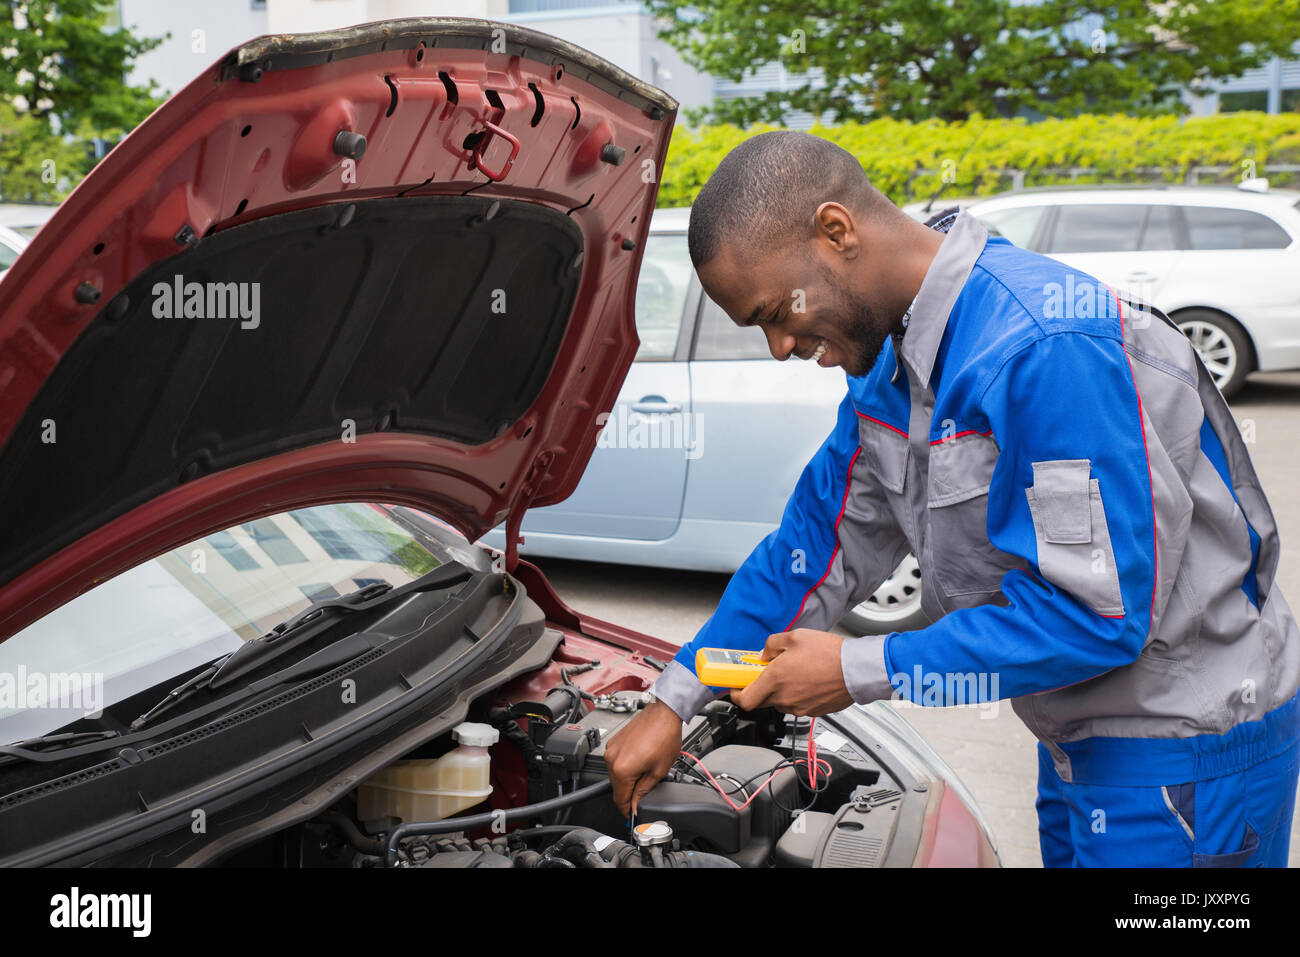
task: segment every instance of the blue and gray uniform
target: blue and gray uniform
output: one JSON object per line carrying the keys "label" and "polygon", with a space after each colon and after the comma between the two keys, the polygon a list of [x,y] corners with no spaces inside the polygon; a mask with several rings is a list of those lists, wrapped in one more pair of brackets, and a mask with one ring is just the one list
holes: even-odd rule
{"label": "blue and gray uniform", "polygon": [[1158,311],[1126,301],[1088,275],[993,237],[969,213],[956,217],[925,277],[899,341],[887,343],[870,374],[851,378],[834,430],[804,470],[776,531],[761,542],[732,579],[715,613],[654,685],[654,695],[685,717],[722,691],[701,685],[692,668],[698,647],[761,648],[770,634],[798,628],[829,630],[847,608],[868,598],[910,550],[919,560],[928,628],[845,640],[841,656],[846,687],[858,703],[896,696],[940,706],[1006,697],[1040,742],[1040,827],[1045,864],[1285,863],[1300,751],[1300,630],[1275,581],[1280,553],[1276,523],[1230,411],[1184,335]]}

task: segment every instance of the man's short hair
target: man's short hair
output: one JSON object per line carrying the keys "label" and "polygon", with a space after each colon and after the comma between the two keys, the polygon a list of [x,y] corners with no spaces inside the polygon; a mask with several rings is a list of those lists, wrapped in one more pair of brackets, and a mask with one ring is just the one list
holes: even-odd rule
{"label": "man's short hair", "polygon": [[696,269],[715,258],[725,243],[742,253],[788,242],[811,228],[813,214],[821,203],[835,200],[855,212],[871,215],[880,212],[880,204],[891,205],[870,183],[856,157],[830,141],[805,133],[785,130],[763,133],[742,142],[726,155],[693,202],[688,229],[688,247]]}

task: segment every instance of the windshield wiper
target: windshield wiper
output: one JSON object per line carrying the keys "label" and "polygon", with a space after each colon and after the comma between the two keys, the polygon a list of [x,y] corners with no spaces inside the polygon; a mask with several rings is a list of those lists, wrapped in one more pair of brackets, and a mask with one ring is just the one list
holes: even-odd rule
{"label": "windshield wiper", "polygon": [[383,602],[376,601],[394,591],[389,583],[377,582],[339,598],[316,602],[295,616],[277,625],[259,638],[246,642],[220,663],[208,686],[215,689],[247,673],[262,664],[301,643],[294,634],[310,624],[322,621],[327,612],[334,610],[344,613],[368,610]]}
{"label": "windshield wiper", "polygon": [[171,691],[154,706],[131,723],[131,730],[137,730],[153,719],[194,694],[217,674],[222,663],[235,653],[232,652]]}
{"label": "windshield wiper", "polygon": [[339,598],[314,603],[298,614],[277,625],[259,638],[250,640],[170,692],[157,704],[132,722],[131,729],[138,730],[205,688],[216,690],[246,675],[273,660],[294,650],[319,633],[321,626],[333,625],[343,615],[376,609],[418,591],[446,588],[469,579],[473,571],[458,562],[449,562],[418,579],[395,589],[388,583],[375,583]]}
{"label": "windshield wiper", "polygon": [[115,730],[63,732],[18,741],[0,747],[0,764],[23,760],[40,760],[40,756],[48,751],[56,750],[81,744],[104,741],[120,736],[120,732]]}

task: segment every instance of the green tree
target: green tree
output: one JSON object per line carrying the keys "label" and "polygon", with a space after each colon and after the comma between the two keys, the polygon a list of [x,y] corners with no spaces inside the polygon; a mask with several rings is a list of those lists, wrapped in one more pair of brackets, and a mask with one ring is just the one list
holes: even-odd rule
{"label": "green tree", "polygon": [[0,188],[6,201],[21,199],[49,201],[59,199],[95,163],[91,139],[113,142],[135,127],[162,101],[155,85],[128,86],[125,76],[137,59],[163,42],[161,38],[140,38],[123,28],[109,28],[108,22],[114,5],[97,0],[0,0],[0,156]]}
{"label": "green tree", "polygon": [[0,101],[0,197],[6,202],[58,202],[86,172],[91,162],[86,144],[73,137],[54,134],[47,120],[16,112],[8,103]]}
{"label": "green tree", "polygon": [[778,61],[799,80],[797,87],[721,101],[693,116],[731,123],[782,122],[789,109],[831,114],[835,123],[877,115],[916,120],[935,117],[950,120],[1027,111],[1060,117],[1086,111],[1147,115],[1182,111],[1179,88],[1242,73],[1276,55],[1288,56],[1300,19],[1300,0],[1199,0],[1195,2],[1136,0],[1038,0],[644,0],[651,12],[661,18],[661,34],[692,66],[736,82],[761,64]]}
{"label": "green tree", "polygon": [[106,29],[112,5],[101,0],[12,0],[0,3],[0,53],[5,59],[5,69],[0,75],[0,97],[37,117],[56,116],[65,129],[85,124],[100,130],[130,130],[160,103],[156,86],[134,87],[125,84],[125,75],[137,59],[162,43],[161,38],[138,38],[125,28]]}

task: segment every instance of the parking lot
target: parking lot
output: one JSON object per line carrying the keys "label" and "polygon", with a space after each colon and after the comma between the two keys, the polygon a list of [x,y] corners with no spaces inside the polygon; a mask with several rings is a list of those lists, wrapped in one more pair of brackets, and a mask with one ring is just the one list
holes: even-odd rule
{"label": "parking lot", "polygon": [[[1034,802],[1037,766],[1034,740],[1004,701],[993,718],[974,708],[925,709],[904,702],[898,705],[970,787],[995,831],[1004,866],[1040,866]],[[577,609],[680,644],[690,640],[712,612],[728,581],[726,575],[542,559],[539,563],[561,596]],[[1300,372],[1253,376],[1232,406],[1279,524],[1283,556],[1278,582],[1293,608],[1300,608],[1300,456]],[[1290,867],[1300,866],[1300,817],[1298,813],[1292,827]]]}

